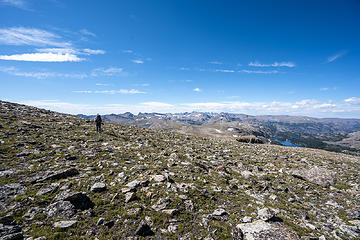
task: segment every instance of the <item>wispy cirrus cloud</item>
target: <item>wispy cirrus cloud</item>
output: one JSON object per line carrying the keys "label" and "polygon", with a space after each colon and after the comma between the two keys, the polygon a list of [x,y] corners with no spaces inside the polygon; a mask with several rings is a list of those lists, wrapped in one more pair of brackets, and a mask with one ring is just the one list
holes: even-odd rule
{"label": "wispy cirrus cloud", "polygon": [[4,55],[0,55],[0,59],[3,60],[23,61],[38,62],[77,62],[85,60],[83,58],[79,58],[77,55],[68,53],[63,54],[59,53],[53,53],[49,52],[51,53],[26,53],[22,54]]}
{"label": "wispy cirrus cloud", "polygon": [[62,78],[73,78],[80,79],[87,78],[89,74],[83,73],[61,73],[44,71],[34,72],[27,72],[21,71],[18,69],[14,67],[0,67],[0,71],[14,76],[23,77],[35,78],[40,79],[53,78],[57,77]]}
{"label": "wispy cirrus cloud", "polygon": [[142,60],[137,59],[135,60],[130,60],[134,63],[138,64],[142,64],[145,62]]}
{"label": "wispy cirrus cloud", "polygon": [[112,95],[117,94],[145,94],[147,93],[139,90],[133,89],[121,89],[119,90],[85,90],[73,91],[73,93],[77,93],[94,94],[108,94]]}
{"label": "wispy cirrus cloud", "polygon": [[30,72],[26,71],[22,71],[17,68],[12,66],[13,67],[0,67],[0,72],[2,72],[6,73],[10,75],[21,77],[25,77],[41,79],[58,77],[61,78],[69,78],[82,79],[90,77],[113,76],[127,76],[128,74],[127,72],[123,71],[123,68],[116,67],[102,68],[98,68],[94,69],[89,72],[75,73],[63,73],[46,71]]}
{"label": "wispy cirrus cloud", "polygon": [[215,72],[222,72],[227,73],[231,73],[235,72],[235,70],[225,69],[216,69]]}
{"label": "wispy cirrus cloud", "polygon": [[253,74],[276,74],[280,72],[276,70],[267,71],[253,70],[252,70],[239,70],[238,72]]}
{"label": "wispy cirrus cloud", "polygon": [[94,55],[105,54],[104,50],[84,48],[85,49],[80,49],[74,48],[72,43],[70,41],[66,41],[59,35],[49,31],[34,28],[16,27],[9,28],[0,28],[0,44],[20,46],[48,47],[46,48],[38,48],[33,51],[34,52],[17,54],[0,55],[1,60],[23,61],[40,62],[77,62],[85,60],[85,59],[77,55]]}
{"label": "wispy cirrus cloud", "polygon": [[199,92],[203,91],[199,88],[196,88],[192,90],[195,92]]}
{"label": "wispy cirrus cloud", "polygon": [[66,47],[72,46],[71,42],[65,41],[58,35],[48,31],[34,28],[16,27],[9,28],[0,28],[0,44],[13,45],[21,45],[38,46],[42,47],[43,46]]}
{"label": "wispy cirrus cloud", "polygon": [[222,65],[223,63],[219,61],[212,61],[208,63],[211,63],[209,64]]}
{"label": "wispy cirrus cloud", "polygon": [[98,76],[108,76],[121,75],[126,76],[128,73],[123,70],[123,68],[119,67],[110,67],[106,68],[97,68],[92,70],[91,72],[91,76],[95,77]]}
{"label": "wispy cirrus cloud", "polygon": [[325,62],[325,63],[329,63],[333,62],[339,58],[343,56],[348,52],[346,51],[342,51],[338,53],[331,56],[329,56]]}
{"label": "wispy cirrus cloud", "polygon": [[295,63],[291,62],[275,62],[271,64],[263,64],[259,62],[255,61],[257,62],[251,62],[247,65],[254,67],[289,67],[291,68],[296,66]]}
{"label": "wispy cirrus cloud", "polygon": [[95,49],[90,49],[86,48],[84,49],[66,48],[39,48],[41,49],[36,49],[37,52],[46,53],[64,54],[69,53],[67,54],[86,55],[98,55],[107,53],[103,50]]}
{"label": "wispy cirrus cloud", "polygon": [[88,31],[90,30],[85,29],[81,29],[80,32],[81,34],[93,37],[96,37],[96,34],[92,32]]}
{"label": "wispy cirrus cloud", "polygon": [[348,98],[344,100],[345,103],[356,104],[360,104],[360,98],[358,97],[350,97],[352,98]]}

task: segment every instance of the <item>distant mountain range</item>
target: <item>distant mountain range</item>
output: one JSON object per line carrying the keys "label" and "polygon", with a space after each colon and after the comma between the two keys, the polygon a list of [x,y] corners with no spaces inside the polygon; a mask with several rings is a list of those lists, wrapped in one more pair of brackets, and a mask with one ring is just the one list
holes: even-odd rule
{"label": "distant mountain range", "polygon": [[[154,129],[169,130],[192,135],[231,139],[237,140],[242,137],[247,136],[254,136],[261,139],[265,143],[288,145],[323,149],[331,151],[360,154],[360,119],[320,118],[304,117],[306,116],[268,115],[254,116],[242,114],[224,113],[208,113],[204,112],[178,113],[173,114],[169,113],[164,114],[160,113],[139,113],[138,116],[128,112],[123,114],[111,114],[102,116],[104,121],[130,125],[135,125],[146,128]],[[78,114],[79,117],[91,119],[96,116]]]}

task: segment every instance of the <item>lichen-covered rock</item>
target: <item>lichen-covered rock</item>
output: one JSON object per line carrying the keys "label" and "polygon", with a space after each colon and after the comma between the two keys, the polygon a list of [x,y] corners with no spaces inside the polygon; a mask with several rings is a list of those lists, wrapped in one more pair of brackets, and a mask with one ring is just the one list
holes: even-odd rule
{"label": "lichen-covered rock", "polygon": [[315,166],[308,169],[293,169],[291,172],[294,177],[302,179],[321,186],[323,187],[327,187],[334,184],[336,181],[335,172],[331,170],[329,170],[325,168]]}
{"label": "lichen-covered rock", "polygon": [[58,201],[48,206],[45,211],[48,217],[54,217],[64,219],[68,219],[74,215],[76,211],[74,205],[69,201]]}
{"label": "lichen-covered rock", "polygon": [[248,240],[267,240],[271,239],[284,240],[298,240],[299,238],[297,234],[293,231],[287,228],[282,224],[277,222],[275,223],[269,223],[262,220],[259,220],[252,223],[239,224],[235,227],[238,230],[236,239],[243,240],[241,239]]}
{"label": "lichen-covered rock", "polygon": [[26,189],[26,187],[18,183],[13,183],[9,184],[0,184],[0,202],[6,199],[13,198],[17,196],[25,193]]}

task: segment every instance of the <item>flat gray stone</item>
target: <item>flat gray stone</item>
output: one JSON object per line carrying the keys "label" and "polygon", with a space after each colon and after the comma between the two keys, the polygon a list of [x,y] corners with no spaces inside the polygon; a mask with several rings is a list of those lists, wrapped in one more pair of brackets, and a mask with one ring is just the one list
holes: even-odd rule
{"label": "flat gray stone", "polygon": [[55,222],[53,225],[53,227],[62,229],[66,229],[75,225],[77,222],[76,220],[73,220],[69,221],[63,221]]}
{"label": "flat gray stone", "polygon": [[277,222],[275,223],[269,223],[262,220],[259,220],[252,223],[237,224],[236,229],[238,232],[236,239],[240,240],[244,239],[249,240],[266,240],[270,239],[283,240],[298,240],[299,238],[297,234],[294,231],[287,228],[282,224]]}
{"label": "flat gray stone", "polygon": [[95,183],[91,188],[91,191],[94,192],[102,192],[106,190],[106,184],[104,183],[99,182]]}

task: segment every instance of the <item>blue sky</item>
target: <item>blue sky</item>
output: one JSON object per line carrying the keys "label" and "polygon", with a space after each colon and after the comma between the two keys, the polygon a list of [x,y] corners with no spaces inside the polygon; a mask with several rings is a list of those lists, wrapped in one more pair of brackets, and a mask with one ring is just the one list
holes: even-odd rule
{"label": "blue sky", "polygon": [[270,114],[304,115],[319,117],[360,117],[360,1],[212,1],[150,1],[144,0],[114,1],[0,0],[0,99],[63,112],[93,114],[132,112],[182,112],[186,111],[231,112],[259,115]]}

